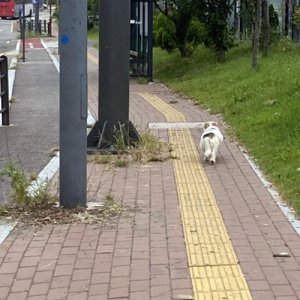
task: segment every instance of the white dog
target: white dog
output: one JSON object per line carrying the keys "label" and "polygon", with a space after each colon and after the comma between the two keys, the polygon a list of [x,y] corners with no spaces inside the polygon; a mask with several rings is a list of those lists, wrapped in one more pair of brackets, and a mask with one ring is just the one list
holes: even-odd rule
{"label": "white dog", "polygon": [[215,164],[219,146],[223,141],[223,136],[220,131],[218,127],[216,122],[206,122],[204,125],[204,131],[201,137],[200,142],[200,147],[204,153],[204,157],[206,161],[208,161],[213,165]]}

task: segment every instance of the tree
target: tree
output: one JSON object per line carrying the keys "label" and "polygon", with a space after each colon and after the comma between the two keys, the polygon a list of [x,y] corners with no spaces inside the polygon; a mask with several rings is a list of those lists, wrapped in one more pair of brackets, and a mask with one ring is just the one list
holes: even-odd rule
{"label": "tree", "polygon": [[176,38],[176,29],[174,24],[168,17],[161,13],[155,15],[154,20],[153,28],[154,28],[153,36],[154,38],[154,42],[155,46],[158,46],[167,51],[170,52],[176,48],[177,47]]}
{"label": "tree", "polygon": [[269,9],[268,0],[262,0],[262,17],[261,30],[261,34],[262,50],[263,56],[268,56],[270,50],[271,38],[271,29],[269,15]]}
{"label": "tree", "polygon": [[189,51],[187,43],[187,39],[188,29],[192,20],[194,15],[193,6],[192,0],[166,0],[162,2],[157,0],[154,0],[155,7],[174,24],[175,28],[176,43],[180,52],[182,57],[185,57],[189,55]]}
{"label": "tree", "polygon": [[225,53],[234,45],[233,41],[233,37],[229,29],[228,21],[233,8],[234,3],[230,0],[194,0],[194,4],[200,20],[205,24],[207,33],[207,37],[205,41],[206,45],[214,49],[216,53],[218,61],[225,61]]}
{"label": "tree", "polygon": [[88,0],[88,13],[93,16],[95,16],[99,14],[99,1],[97,0]]}
{"label": "tree", "polygon": [[252,47],[253,45],[252,56],[252,68],[255,69],[257,68],[257,61],[259,49],[259,41],[261,30],[261,20],[262,22],[261,16],[261,12],[262,0],[257,0],[256,9],[256,14],[255,27],[253,36],[253,40]]}

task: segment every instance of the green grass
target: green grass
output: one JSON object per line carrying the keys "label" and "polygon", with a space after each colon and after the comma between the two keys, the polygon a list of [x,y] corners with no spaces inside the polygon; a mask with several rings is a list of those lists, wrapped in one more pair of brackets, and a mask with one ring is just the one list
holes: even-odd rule
{"label": "green grass", "polygon": [[245,43],[229,51],[226,63],[220,64],[215,62],[214,54],[202,46],[198,48],[191,58],[182,59],[177,51],[169,54],[159,49],[154,49],[154,77],[163,82],[173,89],[189,96],[203,107],[212,109],[212,113],[221,113],[226,121],[231,127],[237,139],[244,144],[250,153],[257,161],[270,181],[281,191],[283,198],[295,208],[296,212],[300,215],[300,86],[300,47],[292,44],[288,41],[284,41],[272,49],[271,55],[267,58],[259,57],[259,67],[257,71],[251,70],[251,51],[249,43]]}
{"label": "green grass", "polygon": [[98,27],[95,27],[91,29],[88,32],[88,39],[94,41],[98,41],[99,37],[99,31]]}

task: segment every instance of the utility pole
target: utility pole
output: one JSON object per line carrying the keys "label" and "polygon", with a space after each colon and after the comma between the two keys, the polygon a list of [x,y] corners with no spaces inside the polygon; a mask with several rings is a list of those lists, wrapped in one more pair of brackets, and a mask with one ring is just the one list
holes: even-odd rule
{"label": "utility pole", "polygon": [[60,204],[65,208],[74,208],[78,206],[82,207],[86,206],[86,197],[87,175],[86,166],[87,144],[86,140],[87,110],[87,0],[73,1],[75,0],[65,0],[60,2],[60,24],[59,28],[60,70]]}

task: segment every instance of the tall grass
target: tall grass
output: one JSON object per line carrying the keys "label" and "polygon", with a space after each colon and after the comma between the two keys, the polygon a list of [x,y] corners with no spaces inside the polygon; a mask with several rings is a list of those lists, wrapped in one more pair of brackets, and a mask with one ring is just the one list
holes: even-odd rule
{"label": "tall grass", "polygon": [[213,54],[204,47],[199,47],[192,57],[182,59],[177,52],[169,54],[159,49],[154,50],[154,77],[165,83],[173,89],[182,92],[191,97],[202,106],[211,109],[213,113],[221,113],[226,121],[232,128],[238,140],[245,145],[264,171],[267,176],[277,187],[281,191],[283,198],[295,208],[296,212],[300,215],[300,47],[286,40],[273,47],[270,57],[259,57],[259,67],[257,71],[251,70],[251,52],[250,45],[246,43],[231,50],[228,54],[227,62],[222,64],[216,63]]}

